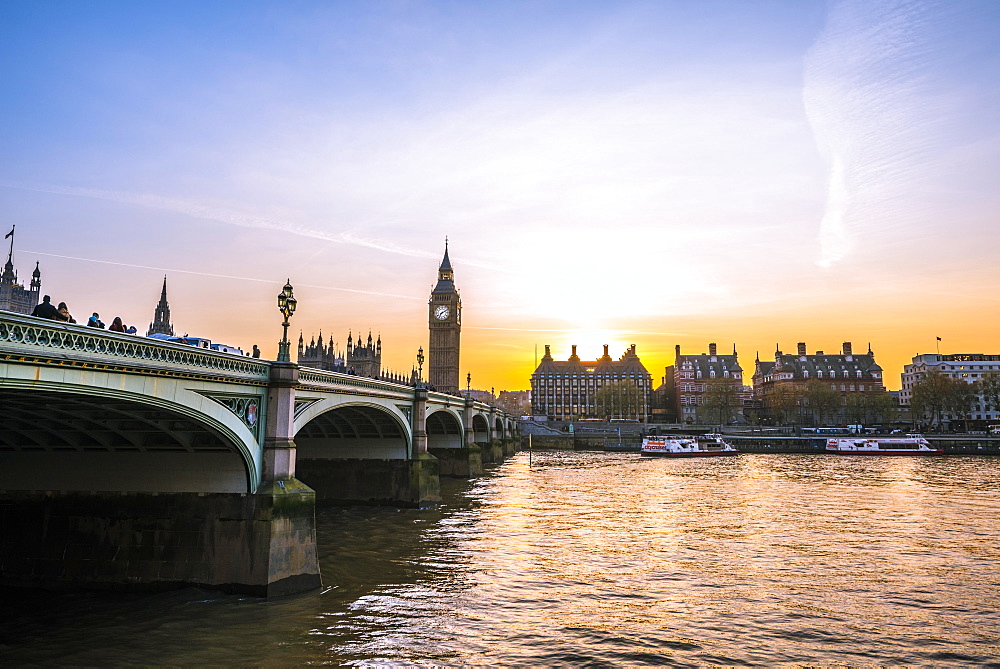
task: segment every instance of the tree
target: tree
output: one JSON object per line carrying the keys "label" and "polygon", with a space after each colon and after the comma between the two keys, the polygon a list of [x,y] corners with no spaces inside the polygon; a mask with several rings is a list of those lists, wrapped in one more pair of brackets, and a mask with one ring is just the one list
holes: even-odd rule
{"label": "tree", "polygon": [[960,415],[967,414],[975,396],[975,388],[963,381],[954,379],[936,371],[930,371],[914,385],[911,402],[911,407],[914,415],[929,420],[930,426],[940,426],[946,414],[950,412]]}
{"label": "tree", "polygon": [[727,377],[710,378],[706,383],[706,390],[704,394],[704,402],[700,411],[709,422],[720,424],[730,423],[734,418],[740,404],[739,385],[734,379]]}
{"label": "tree", "polygon": [[851,422],[855,424],[890,423],[895,419],[898,411],[898,406],[894,397],[885,390],[862,393],[850,393],[846,399],[846,410]]}
{"label": "tree", "polygon": [[797,410],[800,401],[800,397],[798,393],[794,388],[788,386],[780,385],[773,388],[764,399],[764,405],[768,412],[781,424],[788,423]]}
{"label": "tree", "polygon": [[954,382],[948,395],[946,406],[948,412],[963,420],[966,431],[968,428],[968,419],[973,407],[977,403],[978,397],[978,388],[976,383],[968,383],[958,379],[953,379]]}
{"label": "tree", "polygon": [[832,415],[841,405],[841,393],[835,390],[825,383],[817,379],[811,379],[805,385],[803,392],[803,404],[821,425],[825,416]]}
{"label": "tree", "polygon": [[870,408],[868,398],[865,393],[850,393],[846,399],[846,411],[849,424],[866,424],[870,412]]}
{"label": "tree", "polygon": [[979,383],[979,391],[985,402],[994,411],[1000,411],[1000,372],[989,372],[984,374]]}
{"label": "tree", "polygon": [[869,415],[875,423],[885,424],[894,422],[898,416],[899,406],[896,398],[887,391],[882,390],[866,394],[870,411]]}
{"label": "tree", "polygon": [[642,394],[634,382],[626,380],[609,383],[600,388],[595,395],[595,403],[598,416],[606,419],[615,418],[642,418],[644,414],[642,404]]}

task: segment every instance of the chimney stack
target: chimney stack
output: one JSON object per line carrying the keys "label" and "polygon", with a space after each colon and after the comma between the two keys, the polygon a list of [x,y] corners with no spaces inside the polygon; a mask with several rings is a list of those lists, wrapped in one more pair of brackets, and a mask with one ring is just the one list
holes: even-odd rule
{"label": "chimney stack", "polygon": [[842,354],[845,356],[852,356],[852,342],[843,342],[843,349]]}
{"label": "chimney stack", "polygon": [[806,351],[806,345],[804,342],[800,342],[797,346],[797,352],[799,356],[804,356],[807,354]]}
{"label": "chimney stack", "polygon": [[716,343],[710,343],[709,346],[709,355],[714,356],[718,355],[717,354],[717,347]]}

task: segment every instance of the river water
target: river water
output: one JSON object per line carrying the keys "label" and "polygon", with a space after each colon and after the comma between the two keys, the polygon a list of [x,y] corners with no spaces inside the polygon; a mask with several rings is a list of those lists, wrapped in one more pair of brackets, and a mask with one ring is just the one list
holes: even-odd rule
{"label": "river water", "polygon": [[0,663],[4,666],[299,666],[307,664],[593,666],[816,664],[1000,665],[1000,457],[840,457],[832,455],[743,454],[732,458],[685,460],[643,458],[634,453],[522,452],[475,481],[446,481],[443,505],[438,509],[322,508],[318,511],[318,536],[325,587],[319,592],[272,601],[241,598],[195,589],[145,595],[5,593],[0,613]]}

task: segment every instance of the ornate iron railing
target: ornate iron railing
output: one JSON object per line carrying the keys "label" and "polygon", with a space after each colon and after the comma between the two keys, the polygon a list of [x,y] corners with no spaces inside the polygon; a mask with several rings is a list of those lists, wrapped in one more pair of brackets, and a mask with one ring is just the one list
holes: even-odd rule
{"label": "ornate iron railing", "polygon": [[391,397],[395,399],[407,399],[412,400],[414,391],[412,386],[336,372],[328,371],[305,367],[300,367],[298,379],[300,387],[308,387],[320,390],[374,394],[384,397]]}
{"label": "ornate iron railing", "polygon": [[236,355],[198,349],[188,345],[167,342],[135,335],[121,334],[74,324],[65,324],[0,310],[0,360],[25,355],[50,358],[57,362],[74,360],[117,365],[127,364],[139,367],[214,375],[257,382],[267,382],[270,374],[268,362]]}

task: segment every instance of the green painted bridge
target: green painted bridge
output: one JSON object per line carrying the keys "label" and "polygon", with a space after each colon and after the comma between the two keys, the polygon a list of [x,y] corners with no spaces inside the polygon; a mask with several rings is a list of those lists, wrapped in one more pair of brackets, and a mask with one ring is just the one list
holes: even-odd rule
{"label": "green painted bridge", "polygon": [[484,462],[496,462],[513,453],[516,421],[490,405],[414,387],[267,361],[0,311],[0,585],[55,588],[155,589],[191,584],[268,596],[311,589],[321,585],[314,538],[316,501],[429,506],[440,500],[439,476],[473,477],[481,473]]}

